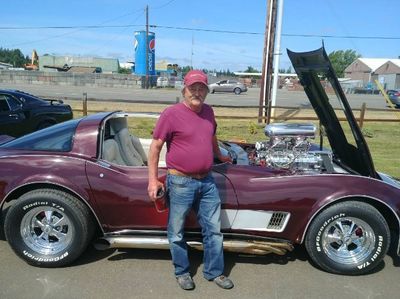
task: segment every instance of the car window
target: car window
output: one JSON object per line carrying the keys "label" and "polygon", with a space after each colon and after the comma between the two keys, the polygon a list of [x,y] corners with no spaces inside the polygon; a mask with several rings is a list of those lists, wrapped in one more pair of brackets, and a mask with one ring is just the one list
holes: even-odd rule
{"label": "car window", "polygon": [[7,100],[7,96],[5,95],[0,95],[0,112],[3,112],[10,111],[10,108]]}
{"label": "car window", "polygon": [[12,109],[10,110],[15,110],[21,107],[21,102],[19,101],[15,98],[11,96],[7,95],[5,96],[10,108]]}
{"label": "car window", "polygon": [[232,84],[237,84],[238,82],[234,80],[229,80],[229,83]]}
{"label": "car window", "polygon": [[226,84],[227,82],[227,80],[223,80],[218,83],[222,84]]}
{"label": "car window", "polygon": [[72,149],[73,138],[75,131],[80,119],[76,119],[67,121],[32,133],[13,140],[4,144],[0,146],[0,148],[27,149],[31,150],[50,151],[62,151],[67,152]]}

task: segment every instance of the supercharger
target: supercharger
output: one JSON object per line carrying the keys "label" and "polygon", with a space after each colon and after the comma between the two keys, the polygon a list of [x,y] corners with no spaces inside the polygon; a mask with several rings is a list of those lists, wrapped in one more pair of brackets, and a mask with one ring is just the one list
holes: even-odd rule
{"label": "supercharger", "polygon": [[312,144],[310,141],[315,138],[316,132],[316,126],[313,124],[287,123],[274,123],[266,126],[264,130],[265,134],[270,140],[256,142],[254,150],[248,152],[249,163],[255,165],[306,172],[331,172],[333,169],[331,152],[327,150],[318,150],[312,149]]}

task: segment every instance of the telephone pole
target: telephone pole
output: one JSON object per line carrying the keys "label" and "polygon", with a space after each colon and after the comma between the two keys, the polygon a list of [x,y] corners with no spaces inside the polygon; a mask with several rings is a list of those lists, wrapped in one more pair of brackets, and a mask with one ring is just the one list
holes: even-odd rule
{"label": "telephone pole", "polygon": [[149,41],[148,37],[149,31],[149,22],[148,9],[148,5],[146,5],[146,43],[145,51],[146,59],[146,73],[145,86],[147,90],[149,87],[149,56]]}
{"label": "telephone pole", "polygon": [[277,6],[277,0],[267,0],[267,11],[265,32],[264,45],[263,58],[262,77],[259,102],[258,123],[265,122],[269,123],[269,118],[271,107],[271,96],[272,74],[272,67],[274,48],[275,38]]}

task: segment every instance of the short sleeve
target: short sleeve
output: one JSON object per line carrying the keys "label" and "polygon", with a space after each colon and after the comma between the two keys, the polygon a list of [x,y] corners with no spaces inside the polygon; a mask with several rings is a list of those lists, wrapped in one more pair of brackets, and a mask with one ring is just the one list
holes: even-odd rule
{"label": "short sleeve", "polygon": [[160,139],[166,142],[169,138],[170,140],[171,132],[171,127],[168,118],[168,112],[169,111],[165,110],[161,113],[160,117],[157,122],[155,128],[153,132],[153,139]]}

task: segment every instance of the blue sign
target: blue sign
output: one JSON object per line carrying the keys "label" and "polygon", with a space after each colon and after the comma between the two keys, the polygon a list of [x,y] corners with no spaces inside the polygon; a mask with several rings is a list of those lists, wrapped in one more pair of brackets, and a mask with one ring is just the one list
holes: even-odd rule
{"label": "blue sign", "polygon": [[[144,76],[146,73],[146,31],[137,31],[134,33],[135,39],[134,45],[135,47],[135,74]],[[156,75],[155,68],[155,33],[149,32],[147,40],[149,41],[147,46],[148,52],[148,75],[152,76]]]}

